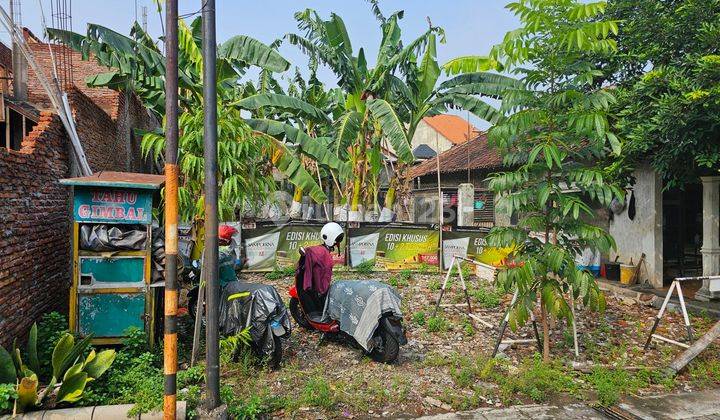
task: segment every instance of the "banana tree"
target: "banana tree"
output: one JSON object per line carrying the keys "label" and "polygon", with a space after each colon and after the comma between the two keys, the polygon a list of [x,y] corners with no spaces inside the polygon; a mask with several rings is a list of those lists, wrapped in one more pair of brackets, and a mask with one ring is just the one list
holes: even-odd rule
{"label": "banana tree", "polygon": [[[293,112],[313,114],[317,112],[309,105],[290,96],[267,93],[263,96],[247,97],[251,92],[243,88],[242,78],[250,66],[258,67],[264,73],[285,72],[290,64],[275,49],[247,36],[239,35],[230,38],[219,46],[217,59],[219,126],[220,211],[223,218],[230,218],[234,212],[249,203],[263,202],[275,187],[271,171],[272,166],[283,173],[290,183],[303,189],[315,201],[322,202],[326,200],[325,194],[301,164],[297,149],[265,133],[252,129],[241,115],[241,110],[254,110],[261,106],[277,106]],[[85,80],[91,86],[133,91],[149,109],[162,119],[164,115],[164,57],[153,40],[136,23],[132,29],[130,38],[102,26],[90,24],[86,35],[55,29],[48,29],[49,38],[60,41],[83,54],[84,59],[94,59],[110,69],[105,73],[91,76]],[[179,146],[179,161],[182,177],[179,191],[182,219],[202,218],[202,125],[199,115],[202,105],[202,86],[201,21],[198,17],[188,26],[183,20],[179,20],[179,101],[181,108],[181,132]],[[142,149],[146,156],[151,154],[157,162],[163,160],[164,136],[162,130],[143,134]]]}
{"label": "banana tree", "polygon": [[368,67],[364,49],[360,48],[355,55],[346,27],[341,17],[333,13],[328,20],[324,20],[311,8],[294,15],[303,34],[289,34],[285,37],[292,44],[297,46],[310,57],[311,63],[320,63],[330,68],[338,78],[338,85],[343,90],[344,102],[343,113],[336,118],[333,139],[336,155],[341,159],[348,162],[351,169],[351,175],[345,183],[345,195],[350,200],[348,220],[362,220],[361,203],[367,208],[375,207],[377,194],[368,186],[377,185],[378,171],[373,171],[375,156],[382,156],[382,142],[387,141],[398,157],[399,161],[409,163],[413,161],[412,151],[404,127],[405,121],[401,120],[390,99],[393,72],[406,60],[426,45],[430,36],[438,29],[432,28],[406,46],[401,43],[398,21],[404,15],[401,11],[381,20],[382,39],[374,69]]}

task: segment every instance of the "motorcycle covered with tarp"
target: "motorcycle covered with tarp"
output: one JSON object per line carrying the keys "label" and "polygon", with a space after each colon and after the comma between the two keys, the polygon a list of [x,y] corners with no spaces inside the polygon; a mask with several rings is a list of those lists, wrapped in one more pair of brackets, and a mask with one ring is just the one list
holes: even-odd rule
{"label": "motorcycle covered with tarp", "polygon": [[401,309],[401,298],[395,289],[384,283],[371,280],[348,280],[331,282],[332,274],[332,262],[329,253],[342,241],[343,231],[339,225],[331,222],[325,225],[321,231],[322,244],[300,250],[300,257],[296,268],[295,283],[289,288],[291,313],[297,324],[304,328],[320,331],[324,336],[329,334],[346,338],[358,345],[375,361],[387,363],[395,362],[398,358],[400,346],[407,344]]}
{"label": "motorcycle covered with tarp", "polygon": [[[246,283],[239,281],[233,281],[224,287],[221,300],[220,325],[221,333],[226,336],[235,336],[247,328],[251,339],[250,347],[257,357],[268,362],[269,367],[276,369],[281,363],[283,351],[283,339],[289,337],[291,330],[289,315],[285,305],[275,288],[270,285]],[[233,360],[239,356],[239,346],[233,354]]]}

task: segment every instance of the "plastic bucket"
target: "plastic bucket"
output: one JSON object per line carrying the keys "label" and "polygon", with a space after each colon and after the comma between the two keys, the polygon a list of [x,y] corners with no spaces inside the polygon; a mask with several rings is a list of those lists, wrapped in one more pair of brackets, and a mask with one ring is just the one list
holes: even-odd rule
{"label": "plastic bucket", "polygon": [[620,282],[627,285],[631,284],[633,277],[635,266],[628,264],[620,264]]}

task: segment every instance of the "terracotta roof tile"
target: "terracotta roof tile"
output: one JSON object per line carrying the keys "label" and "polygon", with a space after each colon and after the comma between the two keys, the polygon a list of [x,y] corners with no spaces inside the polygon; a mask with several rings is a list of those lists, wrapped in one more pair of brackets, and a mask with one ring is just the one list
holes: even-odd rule
{"label": "terracotta roof tile", "polygon": [[454,144],[461,144],[465,142],[476,135],[479,130],[467,121],[459,116],[450,114],[442,114],[430,117],[424,117],[423,120],[451,142]]}
{"label": "terracotta roof tile", "polygon": [[[463,144],[455,146],[439,155],[441,173],[449,173],[453,172],[479,169],[486,170],[496,170],[502,167],[502,158],[496,149],[488,144],[486,133],[480,133],[479,135]],[[414,178],[436,172],[437,164],[436,158],[431,158],[416,166],[411,169],[410,174],[411,178]]]}

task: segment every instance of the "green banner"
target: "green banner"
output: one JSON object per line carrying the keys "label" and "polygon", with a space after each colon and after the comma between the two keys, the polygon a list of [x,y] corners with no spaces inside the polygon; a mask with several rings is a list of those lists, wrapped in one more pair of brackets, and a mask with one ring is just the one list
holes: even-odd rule
{"label": "green banner", "polygon": [[439,236],[438,231],[427,228],[365,226],[363,227],[349,229],[349,245],[350,267],[356,267],[366,261],[374,261],[376,270],[387,270],[416,269],[422,265],[438,265],[438,246]]}

